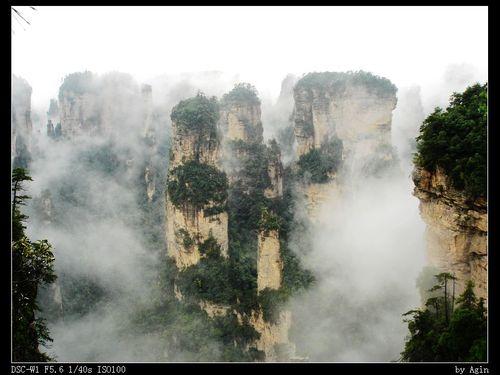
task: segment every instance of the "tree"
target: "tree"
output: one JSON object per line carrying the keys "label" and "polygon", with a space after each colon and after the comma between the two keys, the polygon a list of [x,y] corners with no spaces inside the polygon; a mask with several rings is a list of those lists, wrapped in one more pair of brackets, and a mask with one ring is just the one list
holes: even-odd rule
{"label": "tree", "polygon": [[24,222],[29,218],[19,210],[30,197],[22,194],[24,182],[33,180],[23,168],[15,168],[12,174],[12,296],[13,303],[12,314],[12,331],[13,361],[47,361],[52,358],[41,352],[38,347],[52,340],[43,319],[36,317],[36,312],[40,310],[36,301],[40,285],[54,282],[56,278],[53,269],[54,258],[50,243],[46,240],[31,242],[24,232],[25,227]]}
{"label": "tree", "polygon": [[435,276],[438,282],[430,291],[435,292],[443,290],[443,298],[436,294],[427,299],[424,308],[407,312],[402,316],[412,316],[406,320],[410,334],[407,339],[404,350],[401,354],[402,361],[418,362],[427,361],[485,361],[487,350],[486,340],[487,328],[487,320],[484,299],[477,299],[473,290],[473,282],[469,280],[464,291],[456,301],[456,306],[454,306],[454,286],[451,297],[447,291],[448,281],[452,280],[454,285],[455,279],[453,275],[446,273],[442,273]]}
{"label": "tree", "polygon": [[450,179],[452,185],[458,190],[462,190],[472,198],[486,197],[487,188],[487,85],[476,84],[469,87],[462,93],[454,93],[451,98],[450,105],[444,110],[438,108],[425,119],[420,129],[420,134],[417,138],[417,153],[415,157],[415,164],[433,173],[437,167],[441,167]]}

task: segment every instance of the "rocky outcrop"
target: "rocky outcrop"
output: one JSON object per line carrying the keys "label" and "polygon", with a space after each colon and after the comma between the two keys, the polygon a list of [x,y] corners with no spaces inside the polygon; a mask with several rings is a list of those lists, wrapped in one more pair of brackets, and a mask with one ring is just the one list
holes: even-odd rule
{"label": "rocky outcrop", "polygon": [[250,317],[249,322],[255,329],[260,334],[260,338],[256,342],[256,348],[264,352],[266,361],[271,362],[283,360],[286,361],[294,353],[295,349],[294,345],[290,343],[288,334],[292,323],[292,319],[291,312],[285,310],[280,312],[277,321],[273,323],[265,321],[261,311],[254,312]]}
{"label": "rocky outcrop", "polygon": [[179,209],[172,204],[171,200],[167,197],[167,204],[166,208],[167,218],[167,229],[166,233],[168,253],[175,261],[178,268],[181,269],[197,264],[201,258],[201,254],[198,246],[210,237],[213,237],[221,247],[221,255],[227,258],[228,242],[228,235],[227,230],[228,220],[228,216],[226,212],[206,217],[203,210],[190,209],[184,210]]}
{"label": "rocky outcrop", "polygon": [[53,123],[53,124],[57,124],[59,121],[59,107],[58,103],[56,99],[51,99],[50,102],[49,108],[47,112],[47,120]]}
{"label": "rocky outcrop", "polygon": [[[312,169],[331,169],[323,179],[317,177],[299,187],[299,191],[305,197],[307,209],[312,219],[316,216],[315,211],[325,197],[341,193],[343,187],[338,177],[345,176],[343,180],[352,183],[361,183],[366,175],[377,175],[393,166],[394,152],[391,142],[391,132],[392,112],[396,105],[396,87],[388,80],[365,72],[347,73],[324,72],[307,74],[294,85],[294,132],[297,143],[296,153],[302,166],[296,166],[297,170],[305,167],[305,176]],[[320,156],[312,155],[314,149]],[[315,158],[300,158],[311,155]]]}
{"label": "rocky outcrop", "polygon": [[219,126],[223,133],[226,140],[241,140],[247,143],[261,143],[263,140],[263,129],[261,119],[261,108],[260,101],[253,96],[243,97],[232,95],[238,88],[235,89],[224,96],[221,104],[221,108]]}
{"label": "rocky outcrop", "polygon": [[259,233],[258,240],[257,272],[257,290],[260,291],[266,288],[273,289],[280,289],[282,280],[283,263],[280,252],[280,244],[278,231],[273,230],[266,232],[263,231]]}
{"label": "rocky outcrop", "polygon": [[12,82],[11,120],[11,153],[12,157],[22,158],[29,154],[31,150],[32,125],[31,114],[31,99],[32,89],[26,80],[13,75]]}
{"label": "rocky outcrop", "polygon": [[143,113],[143,117],[144,131],[143,135],[146,139],[150,139],[153,144],[154,142],[154,132],[152,127],[153,115],[152,89],[151,85],[143,84],[141,87],[141,95],[143,103],[142,102]]}
{"label": "rocky outcrop", "polygon": [[143,124],[141,117],[144,111],[142,107],[145,103],[141,100],[141,95],[139,87],[130,75],[116,72],[106,74],[99,76],[89,72],[69,74],[65,79],[59,90],[59,115],[63,136],[70,139],[79,134],[121,134],[125,131],[129,132],[141,129]]}
{"label": "rocky outcrop", "polygon": [[[166,205],[166,217],[167,221],[166,234],[168,253],[175,261],[178,268],[182,269],[198,263],[202,256],[199,250],[200,244],[212,237],[217,241],[221,248],[221,255],[227,258],[228,240],[228,215],[225,211],[212,215],[208,215],[208,207],[200,208],[190,204],[186,204],[181,207],[174,205],[169,194],[167,194]],[[201,164],[218,168],[220,163],[220,140],[215,128],[215,124],[204,123],[194,127],[188,125],[172,116],[172,131],[169,173],[178,167],[182,167],[186,162],[195,161]],[[193,100],[205,100],[196,96]],[[179,105],[183,105],[182,101]]]}
{"label": "rocky outcrop", "polygon": [[427,255],[430,264],[444,271],[454,274],[457,278],[457,292],[462,293],[466,281],[471,280],[475,283],[475,291],[478,296],[487,299],[487,268],[488,264],[487,255],[487,235],[488,231],[487,204],[486,200],[482,198],[471,200],[464,193],[453,188],[443,170],[438,167],[435,172],[430,172],[421,168],[416,168],[413,174],[413,179],[415,184],[414,195],[420,199],[420,212],[423,219],[426,223]]}
{"label": "rocky outcrop", "polygon": [[323,202],[329,200],[331,203],[336,202],[342,193],[342,186],[334,181],[324,184],[317,183],[305,184],[298,186],[298,192],[304,199],[303,206],[304,204],[308,219],[313,222],[317,220]]}
{"label": "rocky outcrop", "polygon": [[319,148],[334,136],[343,142],[345,158],[350,154],[354,154],[354,149],[365,150],[366,155],[372,154],[381,145],[390,145],[391,141],[390,135],[392,116],[392,112],[396,105],[395,87],[386,79],[374,76],[368,73],[360,72],[356,73],[312,73],[304,77],[295,85],[294,92],[295,107],[294,111],[295,135],[298,144],[297,151],[299,157],[314,148]]}

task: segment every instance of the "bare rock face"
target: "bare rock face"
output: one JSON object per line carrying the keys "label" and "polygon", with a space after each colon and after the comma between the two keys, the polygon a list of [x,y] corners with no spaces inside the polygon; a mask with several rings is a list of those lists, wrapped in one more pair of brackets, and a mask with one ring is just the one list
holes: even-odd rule
{"label": "bare rock face", "polygon": [[380,145],[388,145],[391,141],[390,135],[392,116],[392,112],[396,105],[395,87],[386,79],[373,76],[368,73],[312,73],[304,77],[295,85],[294,92],[295,107],[294,111],[295,135],[298,144],[297,153],[299,157],[314,148],[319,148],[334,136],[343,141],[345,154],[352,153],[355,147],[372,152]]}
{"label": "bare rock face", "polygon": [[[290,355],[295,350],[294,345],[290,343],[288,334],[292,323],[291,311],[281,311],[277,320],[275,323],[266,322],[264,319],[261,310],[253,313],[248,322],[254,327],[256,331],[260,333],[260,338],[257,340],[256,345],[257,349],[265,352],[266,358],[265,356],[266,361],[270,362],[282,360],[287,360]],[[284,349],[279,350],[280,347]]]}
{"label": "bare rock face", "polygon": [[[341,193],[342,185],[338,179],[339,175],[350,176],[343,181],[361,183],[365,175],[377,175],[393,166],[394,151],[391,142],[391,132],[392,112],[396,105],[396,87],[388,80],[365,72],[347,73],[325,72],[323,73],[310,73],[301,78],[294,86],[294,132],[297,143],[296,152],[300,163],[308,160],[317,153],[324,155],[325,159],[337,164],[325,178],[312,178],[310,182],[299,188],[303,194],[310,217],[314,219],[316,209],[326,195]],[[320,157],[312,165],[320,163]]]}
{"label": "bare rock face", "polygon": [[264,194],[266,197],[271,199],[280,198],[283,196],[283,174],[284,176],[283,164],[281,160],[281,152],[279,146],[275,140],[270,140],[268,147],[268,158],[267,173],[269,177],[270,181],[270,187],[265,189]]}
{"label": "bare rock face", "polygon": [[186,162],[192,160],[197,160],[201,163],[220,167],[220,151],[221,153],[220,143],[215,134],[209,132],[197,131],[186,131],[183,127],[179,127],[177,123],[173,120],[172,125],[172,137],[170,157],[170,167],[173,168]]}
{"label": "bare rock face", "polygon": [[189,208],[186,210],[179,209],[172,204],[171,200],[167,198],[166,213],[167,211],[167,243],[168,253],[175,261],[176,265],[180,270],[196,264],[200,261],[202,255],[199,250],[199,245],[212,236],[221,247],[221,255],[227,258],[228,248],[228,234],[227,230],[228,222],[228,216],[226,212],[206,217],[203,210],[198,210]]}
{"label": "bare rock face", "polygon": [[[145,138],[149,138],[154,137],[154,133],[152,128],[153,114],[152,90],[151,85],[143,84],[141,87],[141,94],[143,102],[143,110],[144,108],[143,114],[144,134],[143,134]],[[153,141],[154,143],[154,138]]]}
{"label": "bare rock face", "polygon": [[257,290],[260,291],[266,288],[273,289],[280,289],[282,280],[283,263],[280,252],[280,244],[278,231],[274,230],[271,231],[259,233],[258,242],[257,273],[258,274],[257,281]]}
{"label": "bare rock face", "polygon": [[13,75],[12,82],[11,122],[11,148],[12,156],[20,156],[20,153],[30,152],[30,148],[32,132],[31,107],[31,99],[32,89],[26,80]]}
{"label": "bare rock face", "polygon": [[219,126],[226,140],[241,140],[247,143],[262,143],[263,139],[263,129],[261,119],[261,104],[253,88],[249,85],[239,84],[230,92],[222,97]]}
{"label": "bare rock face", "polygon": [[462,193],[451,186],[445,173],[439,168],[433,173],[420,168],[415,168],[413,178],[415,184],[414,195],[420,199],[420,210],[422,218],[426,222],[427,252],[429,262],[441,270],[455,274],[457,278],[458,294],[463,291],[466,282],[471,279],[474,283],[477,296],[487,299],[487,234],[488,230],[487,213],[487,203],[485,199],[481,198],[471,201]]}
{"label": "bare rock face", "polygon": [[89,72],[69,74],[65,79],[59,90],[59,116],[63,134],[67,139],[79,134],[102,134],[130,132],[135,127],[141,127],[143,123],[142,117],[144,110],[139,87],[130,75],[116,72],[99,76]]}

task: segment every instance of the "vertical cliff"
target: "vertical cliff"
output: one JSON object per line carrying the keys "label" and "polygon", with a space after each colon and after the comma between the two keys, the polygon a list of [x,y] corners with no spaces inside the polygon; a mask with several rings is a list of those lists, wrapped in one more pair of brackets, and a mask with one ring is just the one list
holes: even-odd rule
{"label": "vertical cliff", "polygon": [[[320,193],[331,188],[318,185],[325,184],[336,184],[340,173],[354,177],[372,174],[377,174],[392,165],[394,152],[391,143],[391,130],[392,112],[396,105],[396,87],[388,80],[365,72],[345,73],[324,72],[307,74],[298,81],[294,88],[294,132],[297,145],[298,162],[296,167],[298,175],[307,182],[302,189],[309,202],[308,206],[312,215],[315,207],[321,200]],[[336,191],[340,191],[342,186],[330,187]]]}
{"label": "vertical cliff", "polygon": [[[246,213],[242,212],[242,216],[248,215],[248,211],[255,211],[257,215],[249,220],[254,222],[240,223],[241,227],[254,227],[257,233],[255,253],[248,256],[256,257],[257,287],[258,294],[265,290],[278,290],[282,287],[283,271],[283,261],[281,251],[279,228],[276,224],[279,219],[271,209],[260,210],[260,205],[270,205],[281,200],[283,196],[283,168],[279,146],[273,139],[268,145],[263,145],[263,129],[261,119],[261,104],[254,88],[247,84],[237,84],[233,90],[226,94],[222,98],[220,127],[224,135],[224,144],[225,166],[230,182],[230,204],[232,215],[238,217],[241,202],[252,202],[253,208],[244,207]],[[288,345],[288,332],[291,322],[291,312],[281,311],[277,319],[271,322],[265,319],[262,305],[246,314],[251,326],[261,335],[255,343],[257,349],[263,351],[267,361],[278,360],[276,345]]]}
{"label": "vertical cliff", "polygon": [[26,80],[13,75],[12,82],[11,122],[11,154],[14,159],[15,166],[20,166],[26,168],[31,157],[31,143],[32,131],[31,108],[31,99],[32,89]]}
{"label": "vertical cliff", "polygon": [[458,279],[459,294],[463,291],[465,283],[469,280],[474,281],[476,295],[487,299],[487,290],[488,244],[487,240],[488,228],[487,203],[487,84],[469,86],[463,93],[454,93],[451,97],[449,106],[445,110],[438,108],[426,118],[422,124],[417,142],[417,153],[414,159],[416,167],[413,174],[413,180],[415,184],[414,195],[419,198],[421,215],[426,223],[427,248],[428,262],[440,269],[454,274]]}
{"label": "vertical cliff", "polygon": [[216,126],[218,118],[218,110],[216,101],[200,95],[180,102],[172,111],[172,131],[171,154],[168,179],[168,190],[166,206],[167,227],[166,234],[169,255],[174,259],[178,268],[184,268],[198,263],[202,255],[200,251],[200,245],[210,238],[214,238],[220,246],[223,257],[227,257],[228,239],[227,234],[228,217],[225,208],[227,192],[226,175],[219,170],[220,146],[220,141]]}
{"label": "vertical cliff", "polygon": [[130,75],[116,72],[104,74],[100,76],[87,71],[80,73],[73,73],[67,76],[60,87],[58,99],[59,115],[63,137],[72,138],[76,135],[81,134],[92,135],[96,134],[107,135],[112,133],[139,132],[143,127],[142,106],[144,105],[139,87]]}
{"label": "vertical cliff", "polygon": [[462,293],[468,280],[472,280],[475,285],[475,291],[478,296],[487,299],[487,233],[488,227],[487,204],[484,198],[470,199],[462,192],[452,187],[449,178],[440,167],[434,173],[421,168],[416,168],[413,174],[415,186],[414,195],[420,199],[420,213],[426,224],[427,254],[428,262],[442,271],[454,274],[457,278],[457,294]]}
{"label": "vertical cliff", "polygon": [[232,91],[224,95],[221,100],[220,127],[224,135],[227,140],[239,140],[250,143],[261,143],[263,140],[263,129],[261,119],[261,112],[260,101],[254,94],[253,96],[249,86],[245,84],[238,84]]}
{"label": "vertical cliff", "polygon": [[345,154],[351,154],[355,151],[363,150],[367,154],[373,154],[374,150],[382,146],[390,145],[391,140],[390,135],[392,116],[392,112],[396,105],[396,88],[390,81],[364,72],[350,73],[310,73],[297,82],[294,89],[295,111],[295,133],[298,144],[298,157],[313,149],[319,149],[333,137],[342,140]]}

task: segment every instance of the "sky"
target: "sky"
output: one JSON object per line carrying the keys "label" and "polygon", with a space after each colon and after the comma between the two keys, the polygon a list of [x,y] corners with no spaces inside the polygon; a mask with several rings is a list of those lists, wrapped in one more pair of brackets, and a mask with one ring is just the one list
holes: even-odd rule
{"label": "sky", "polygon": [[261,94],[276,97],[279,93],[281,80],[289,73],[301,74],[313,71],[342,71],[363,69],[388,78],[398,86],[421,85],[424,89],[443,76],[449,64],[467,64],[486,76],[488,53],[488,7],[231,7],[86,7],[40,6],[33,10],[28,7],[16,7],[30,21],[30,25],[22,25],[16,19],[12,19],[12,73],[26,79],[33,88],[33,106],[48,105],[50,97],[55,97],[63,78],[69,73],[86,70],[101,73],[114,70],[130,73],[139,81],[148,81],[157,75],[216,70],[231,74],[239,73],[240,79],[253,83]]}

